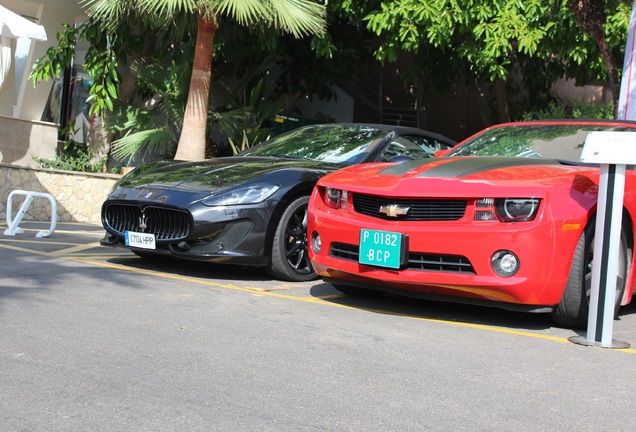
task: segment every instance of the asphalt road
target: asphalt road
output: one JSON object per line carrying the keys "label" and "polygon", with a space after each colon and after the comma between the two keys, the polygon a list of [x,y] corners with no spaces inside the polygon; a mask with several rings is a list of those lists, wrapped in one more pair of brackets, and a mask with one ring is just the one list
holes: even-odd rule
{"label": "asphalt road", "polygon": [[[36,231],[49,229],[47,223],[22,222],[26,234],[13,237],[1,235],[7,224],[0,225],[0,431],[501,431],[632,431],[636,423],[636,350],[580,346],[567,340],[576,332],[552,326],[547,316],[500,311],[495,309],[389,297],[366,299],[345,297],[321,281],[296,284],[275,281],[256,270],[167,261],[147,262],[124,250],[102,248],[96,243],[103,233],[100,226],[61,223],[51,238],[35,238]],[[613,338],[636,345],[636,306],[625,307],[614,324]]]}

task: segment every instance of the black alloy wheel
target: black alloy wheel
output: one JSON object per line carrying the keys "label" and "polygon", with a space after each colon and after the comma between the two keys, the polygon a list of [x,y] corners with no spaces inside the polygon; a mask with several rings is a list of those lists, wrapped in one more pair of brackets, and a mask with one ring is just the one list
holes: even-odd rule
{"label": "black alloy wheel", "polygon": [[273,277],[282,280],[297,282],[312,280],[318,278],[309,259],[308,253],[307,222],[308,214],[307,207],[309,196],[303,196],[292,201],[283,214],[276,229],[273,243],[271,261],[267,268],[268,274]]}

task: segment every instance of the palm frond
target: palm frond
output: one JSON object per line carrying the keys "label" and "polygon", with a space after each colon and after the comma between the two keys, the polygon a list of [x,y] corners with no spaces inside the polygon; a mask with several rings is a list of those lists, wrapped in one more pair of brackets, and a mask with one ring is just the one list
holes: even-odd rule
{"label": "palm frond", "polygon": [[251,115],[252,111],[251,107],[242,107],[240,108],[232,109],[220,112],[216,112],[213,119],[213,123],[217,126],[222,133],[229,137],[237,135],[240,130],[242,130],[244,125]]}
{"label": "palm frond", "polygon": [[134,1],[128,0],[80,0],[80,4],[86,11],[87,15],[101,23],[107,31],[112,31],[119,27],[125,20],[134,25],[142,22],[144,27],[153,29],[170,28],[186,21],[177,17],[183,13],[194,15],[197,5],[197,0],[138,0]]}
{"label": "palm frond", "polygon": [[170,19],[180,12],[193,13],[197,9],[199,1],[195,0],[138,0],[138,6],[142,14],[149,14],[164,17]]}
{"label": "palm frond", "polygon": [[128,0],[81,0],[80,4],[86,11],[89,16],[105,25],[107,29],[111,30],[115,28],[134,11],[134,5]]}
{"label": "palm frond", "polygon": [[[160,155],[165,154],[166,150],[170,150],[173,153],[176,146],[176,137],[166,128],[156,128],[129,134],[113,142],[111,155],[118,160],[129,163],[133,159],[140,156],[143,157],[151,155]],[[172,143],[171,149],[167,149],[167,143]]]}
{"label": "palm frond", "polygon": [[310,0],[219,0],[215,7],[217,13],[230,17],[242,25],[266,24],[290,33],[299,38],[306,35],[313,34],[322,35],[326,29],[326,6]]}
{"label": "palm frond", "polygon": [[239,22],[239,24],[247,26],[261,22],[270,20],[271,16],[270,11],[265,6],[263,0],[217,0],[213,6],[217,14],[225,15]]}
{"label": "palm frond", "polygon": [[273,26],[288,32],[298,38],[311,34],[320,35],[324,34],[326,30],[326,9],[324,5],[308,0],[270,0],[272,10]]}

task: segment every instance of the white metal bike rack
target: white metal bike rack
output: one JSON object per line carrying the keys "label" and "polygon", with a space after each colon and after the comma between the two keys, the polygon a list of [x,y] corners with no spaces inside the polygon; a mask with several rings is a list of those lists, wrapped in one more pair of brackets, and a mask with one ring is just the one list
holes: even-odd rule
{"label": "white metal bike rack", "polygon": [[[51,204],[51,223],[49,231],[41,231],[36,234],[36,237],[50,237],[53,233],[56,227],[57,221],[57,207],[55,198],[51,194],[19,190],[15,190],[10,193],[7,203],[6,218],[8,228],[4,232],[4,236],[14,236],[17,234],[23,234],[24,231],[19,225],[29,206],[36,197],[43,198],[47,198]],[[15,219],[12,219],[12,198],[17,195],[21,195],[26,196],[25,200],[19,210]]]}

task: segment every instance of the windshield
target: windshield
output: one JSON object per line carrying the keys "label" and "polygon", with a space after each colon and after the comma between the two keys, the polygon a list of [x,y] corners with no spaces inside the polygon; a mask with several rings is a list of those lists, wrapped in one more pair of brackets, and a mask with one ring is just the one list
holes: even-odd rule
{"label": "windshield", "polygon": [[546,158],[579,163],[581,154],[588,132],[593,131],[634,131],[634,128],[614,127],[607,125],[571,124],[541,124],[537,125],[523,125],[494,128],[478,135],[444,156],[502,156]]}
{"label": "windshield", "polygon": [[348,165],[356,164],[364,161],[376,143],[390,134],[391,130],[362,125],[352,125],[331,124],[306,127],[293,130],[285,134],[277,136],[242,153],[241,156],[270,156],[309,159]]}

